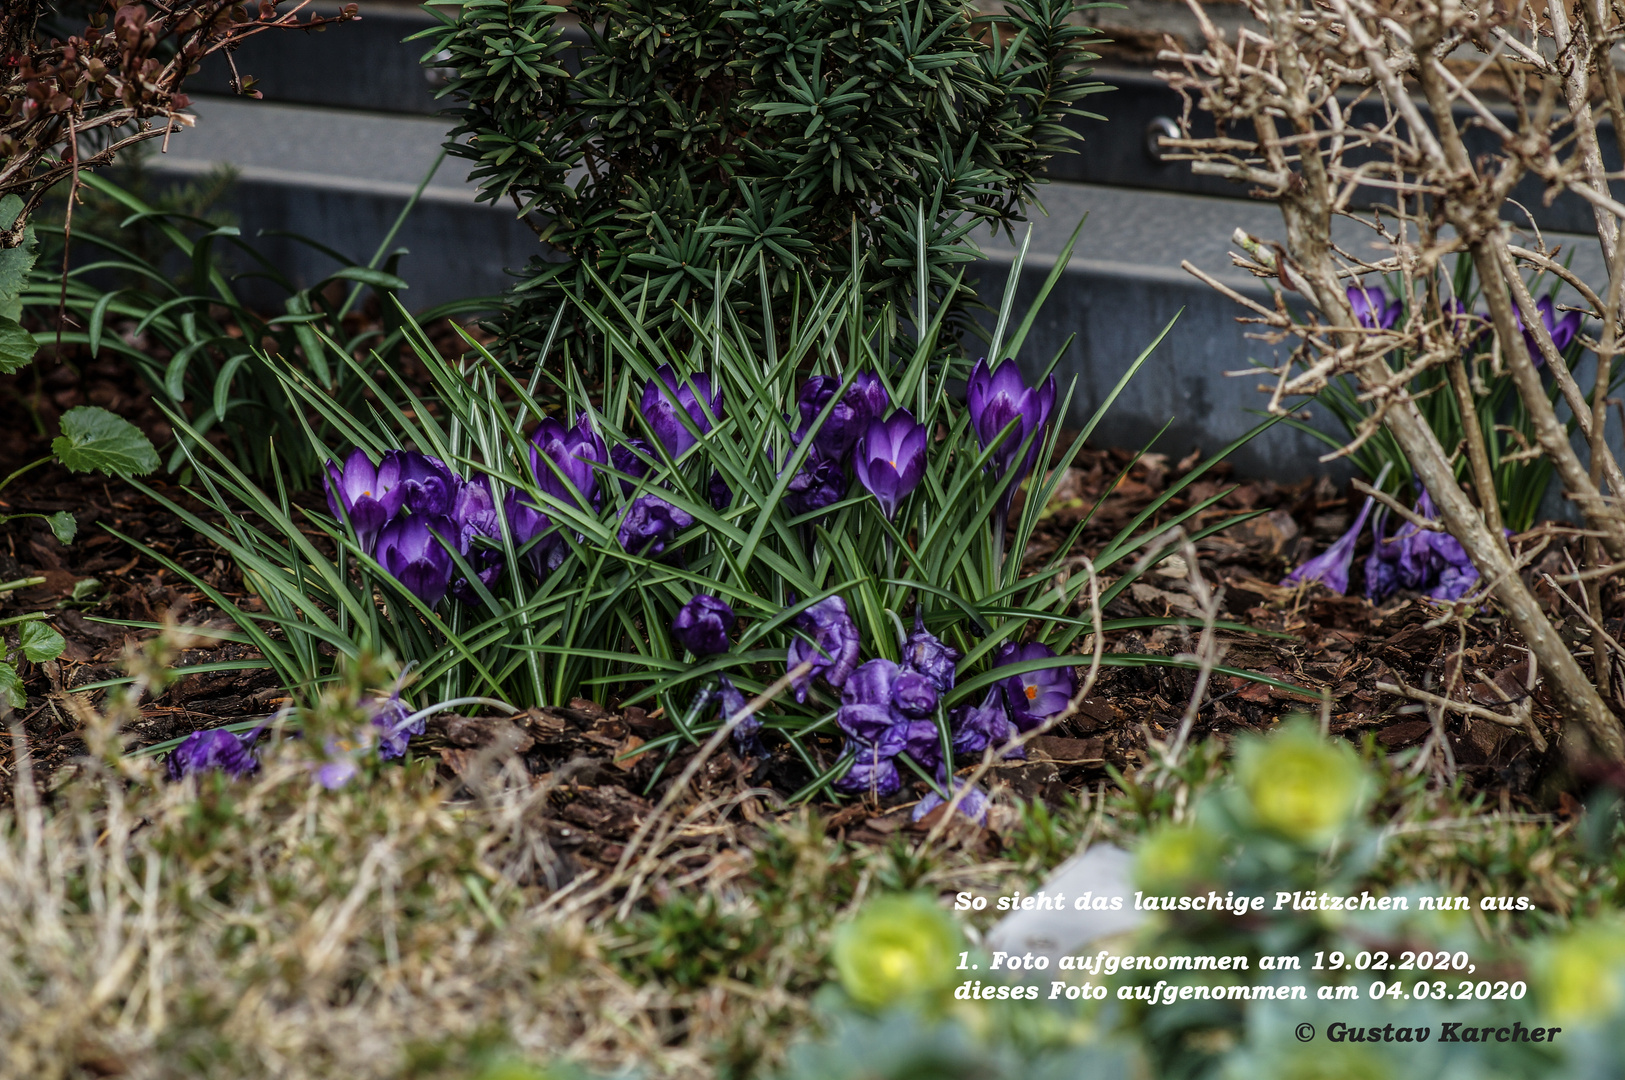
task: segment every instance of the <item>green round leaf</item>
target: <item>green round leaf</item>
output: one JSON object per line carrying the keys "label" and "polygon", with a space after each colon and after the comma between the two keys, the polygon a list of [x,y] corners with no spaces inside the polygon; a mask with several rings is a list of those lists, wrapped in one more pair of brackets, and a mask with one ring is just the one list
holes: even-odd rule
{"label": "green round leaf", "polygon": [[0,374],[7,374],[17,371],[31,362],[38,347],[35,338],[13,318],[0,316]]}
{"label": "green round leaf", "polygon": [[29,660],[37,663],[52,660],[62,653],[66,643],[62,636],[43,621],[33,620],[22,624],[20,635],[20,652]]}
{"label": "green round leaf", "polygon": [[15,709],[22,709],[26,704],[26,694],[23,684],[14,667],[9,664],[0,664],[0,701]]}
{"label": "green round leaf", "polygon": [[60,543],[65,544],[71,543],[77,534],[77,521],[72,513],[65,511],[60,511],[48,516],[46,520],[52,532]]}
{"label": "green round leaf", "polygon": [[98,470],[109,475],[143,475],[157,469],[160,462],[157,452],[144,434],[131,423],[102,408],[91,406],[80,406],[66,412],[61,419],[62,435],[52,441],[52,449],[59,461],[73,472]]}

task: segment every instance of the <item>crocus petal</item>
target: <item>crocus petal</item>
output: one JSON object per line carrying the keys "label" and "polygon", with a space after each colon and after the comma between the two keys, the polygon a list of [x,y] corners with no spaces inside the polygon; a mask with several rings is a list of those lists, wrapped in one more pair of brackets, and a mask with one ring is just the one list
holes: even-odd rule
{"label": "crocus petal", "polygon": [[901,648],[904,666],[929,678],[940,693],[945,693],[955,686],[956,665],[961,657],[958,651],[928,632],[924,627],[923,614],[917,608],[914,631],[904,642]]}
{"label": "crocus petal", "polygon": [[218,770],[234,777],[240,777],[256,771],[260,765],[250,749],[261,729],[256,729],[245,738],[220,728],[193,732],[170,752],[167,763],[169,777],[173,780],[207,771]]}
{"label": "crocus petal", "polygon": [[1294,585],[1318,580],[1332,591],[1341,595],[1347,593],[1349,576],[1356,544],[1375,503],[1374,499],[1368,497],[1351,527],[1321,555],[1309,560],[1293,571],[1282,581],[1281,585]]}
{"label": "crocus petal", "polygon": [[727,652],[730,647],[729,636],[737,622],[737,616],[731,606],[716,597],[706,594],[697,594],[679,611],[671,626],[674,636],[682,646],[698,656]]}
{"label": "crocus petal", "polygon": [[893,755],[886,755],[876,748],[860,747],[849,748],[856,750],[856,756],[848,772],[835,783],[836,788],[844,792],[855,793],[863,792],[882,797],[893,794],[901,788],[901,778]]}
{"label": "crocus petal", "polygon": [[[978,786],[972,785],[960,798],[955,810],[979,825],[986,826],[990,801],[986,793]],[[911,816],[912,821],[919,822],[938,807],[946,805],[946,801],[936,791],[931,791],[917,804]],[[964,787],[964,781],[955,777],[952,789],[956,791]]]}

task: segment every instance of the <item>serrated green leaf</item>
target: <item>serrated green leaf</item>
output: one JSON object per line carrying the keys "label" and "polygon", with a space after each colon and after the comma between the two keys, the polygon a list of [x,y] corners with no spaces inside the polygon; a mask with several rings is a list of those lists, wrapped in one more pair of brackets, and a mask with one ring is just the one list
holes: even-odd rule
{"label": "serrated green leaf", "polygon": [[60,511],[50,515],[46,519],[51,531],[59,542],[63,544],[70,544],[76,536],[77,530],[77,521],[73,514],[66,511]]}
{"label": "serrated green leaf", "polygon": [[158,468],[160,461],[157,452],[145,435],[131,423],[102,408],[91,406],[80,406],[66,412],[61,419],[62,435],[53,440],[52,449],[59,461],[72,471],[83,472],[98,470],[109,475],[144,475]]}
{"label": "serrated green leaf", "polygon": [[9,664],[0,664],[0,704],[4,704],[13,709],[22,709],[26,704],[27,697],[23,684],[14,667]]}
{"label": "serrated green leaf", "polygon": [[54,659],[61,654],[65,646],[65,641],[59,633],[43,621],[33,620],[22,624],[19,647],[23,656],[29,660],[38,663]]}
{"label": "serrated green leaf", "polygon": [[[33,267],[37,256],[37,243],[33,227],[24,230],[22,241],[16,248],[0,248],[0,315],[14,321],[20,318],[21,309],[20,294],[26,285],[29,273]],[[9,202],[4,206],[0,206],[0,219],[7,217]],[[14,220],[17,211],[11,211],[9,215]]]}
{"label": "serrated green leaf", "polygon": [[38,344],[32,335],[19,324],[15,318],[0,316],[0,374],[9,374],[21,369],[31,362],[38,348]]}

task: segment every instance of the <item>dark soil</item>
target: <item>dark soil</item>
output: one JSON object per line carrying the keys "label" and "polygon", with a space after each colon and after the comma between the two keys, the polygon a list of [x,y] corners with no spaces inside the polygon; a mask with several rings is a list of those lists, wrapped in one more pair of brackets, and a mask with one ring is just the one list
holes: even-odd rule
{"label": "dark soil", "polygon": [[[1197,739],[1266,729],[1294,710],[1318,715],[1327,692],[1330,731],[1399,751],[1426,741],[1434,727],[1422,706],[1375,688],[1397,675],[1406,683],[1490,707],[1525,696],[1526,657],[1504,622],[1489,612],[1455,612],[1425,599],[1404,596],[1377,608],[1360,597],[1276,586],[1287,571],[1340,536],[1359,505],[1325,480],[1287,485],[1231,478],[1222,465],[1171,500],[1165,515],[1231,489],[1187,528],[1251,511],[1259,513],[1198,545],[1203,573],[1222,588],[1226,617],[1288,638],[1224,632],[1224,665],[1262,673],[1306,689],[1301,695],[1220,674],[1198,711],[1192,735]],[[65,693],[121,675],[120,660],[154,632],[120,623],[181,623],[225,630],[232,623],[161,561],[173,560],[243,607],[255,605],[226,561],[150,496],[121,481],[71,474],[52,466],[29,472],[0,494],[0,512],[72,510],[80,525],[79,539],[63,547],[37,518],[0,525],[0,581],[39,575],[45,583],[0,596],[0,617],[49,610],[68,647],[54,663],[20,664],[30,700],[15,718],[31,746],[37,775],[46,776],[84,751]],[[551,778],[556,847],[590,863],[610,863],[651,804],[646,792],[661,755],[624,756],[669,729],[666,720],[631,709],[619,715],[581,701],[569,708],[528,712],[514,729],[532,774]],[[1145,760],[1147,740],[1171,738],[1190,699],[1196,673],[1172,668],[1105,668],[1082,711],[1030,747],[1027,761],[1002,764],[999,775],[1023,796],[1057,802]],[[112,362],[0,379],[0,464],[4,473],[45,454],[60,412],[79,403],[102,404],[136,421],[162,446],[169,430],[124,368]],[[1093,551],[1197,462],[1148,454],[1108,493],[1133,456],[1124,450],[1087,448],[1064,479],[1027,557],[1048,558],[1083,514],[1101,503],[1083,537],[1081,553]],[[1562,769],[1555,750],[1539,755],[1525,733],[1452,714],[1444,717],[1450,764],[1473,787],[1529,808],[1554,805],[1561,796],[1542,780]],[[130,742],[142,746],[274,710],[283,694],[266,671],[190,675],[144,703]],[[476,721],[443,718],[416,749],[439,757],[448,781],[460,777],[494,737]],[[1151,573],[1112,603],[1107,616],[1187,615],[1193,602],[1181,578]],[[760,762],[712,761],[706,774],[728,786],[791,789],[804,781],[801,765],[785,753]],[[850,804],[827,808],[832,825],[879,839],[908,823],[906,811]],[[1187,630],[1121,633],[1108,651],[1172,655],[1194,649]],[[182,654],[181,665],[251,657],[246,645],[218,643]],[[1560,717],[1543,690],[1534,694],[1536,723],[1554,746]],[[0,806],[9,801],[12,746],[0,744]],[[1559,569],[1566,537],[1556,534],[1537,568]],[[157,476],[149,487],[184,504],[185,494]],[[1612,629],[1623,609],[1617,588],[1606,593]],[[662,782],[681,771],[683,755],[662,771]],[[906,792],[889,804],[909,803],[919,794]]]}

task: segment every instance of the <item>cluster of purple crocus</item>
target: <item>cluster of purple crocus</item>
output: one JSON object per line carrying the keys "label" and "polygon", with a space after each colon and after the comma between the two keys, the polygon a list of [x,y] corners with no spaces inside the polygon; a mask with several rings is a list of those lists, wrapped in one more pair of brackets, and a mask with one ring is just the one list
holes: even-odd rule
{"label": "cluster of purple crocus", "polygon": [[[935,718],[941,697],[954,687],[959,653],[927,630],[917,610],[914,629],[900,645],[901,664],[880,657],[858,664],[861,636],[842,599],[832,595],[798,614],[795,625],[805,636],[791,644],[786,664],[793,669],[810,660],[813,669],[796,683],[797,700],[803,700],[813,679],[820,678],[841,696],[835,722],[845,737],[844,753],[853,756],[852,768],[836,783],[841,790],[884,796],[898,791],[904,781],[898,758],[904,755],[946,784],[949,764]],[[999,679],[981,704],[957,708],[950,717],[951,752],[973,753],[1004,744],[1019,731],[1028,731],[1065,709],[1076,686],[1071,667],[1055,664]],[[1055,660],[1056,653],[1037,642],[1024,645],[1006,643],[995,656],[995,668],[1031,661]],[[979,793],[970,793],[962,804],[973,817],[975,807],[986,807]],[[921,817],[940,802],[917,807]]]}
{"label": "cluster of purple crocus", "polygon": [[[872,494],[888,517],[894,518],[898,507],[924,476],[927,436],[925,429],[906,408],[892,411],[888,392],[875,373],[858,372],[842,394],[841,379],[834,376],[814,376],[803,382],[796,397],[799,422],[791,437],[796,447],[810,441],[805,461],[786,487],[786,506],[796,516],[818,512],[846,497],[850,484],[849,472]],[[814,425],[827,407],[828,414],[815,430]]]}
{"label": "cluster of purple crocus", "polygon": [[[1391,535],[1384,534],[1388,510],[1382,509],[1372,522],[1373,549],[1364,561],[1365,597],[1379,603],[1403,587],[1437,600],[1455,601],[1472,591],[1481,577],[1460,543],[1446,532],[1427,530],[1407,521]],[[1350,529],[1323,553],[1301,565],[1283,580],[1283,586],[1318,581],[1336,593],[1347,594],[1356,545],[1376,502],[1368,497]],[[1418,518],[1437,520],[1436,507],[1424,487],[1413,509]]]}
{"label": "cluster of purple crocus", "polygon": [[348,521],[357,544],[410,592],[432,608],[449,592],[466,602],[477,599],[477,591],[467,578],[458,575],[454,550],[487,589],[503,571],[497,510],[487,478],[464,479],[439,459],[416,451],[389,450],[375,466],[364,450],[356,448],[341,466],[329,460],[323,479],[330,511],[339,521]]}
{"label": "cluster of purple crocus", "polygon": [[[1375,329],[1392,329],[1402,313],[1402,300],[1397,297],[1390,301],[1383,287],[1360,285],[1347,288],[1346,294],[1356,319],[1361,325]],[[1557,351],[1561,353],[1572,343],[1580,330],[1582,319],[1580,311],[1571,311],[1558,318],[1554,302],[1549,296],[1536,300],[1536,309]],[[1458,299],[1444,300],[1445,311],[1454,317],[1458,326],[1475,322],[1487,327],[1490,317],[1488,311],[1471,316],[1466,305]],[[1514,308],[1514,318],[1525,339],[1529,353],[1537,367],[1545,361],[1533,335],[1524,325],[1521,310]],[[1474,344],[1482,340],[1488,331],[1480,330],[1469,339]]]}
{"label": "cluster of purple crocus", "polygon": [[[359,447],[341,464],[328,461],[323,482],[333,517],[348,523],[359,547],[424,604],[434,608],[446,595],[473,604],[504,572],[503,525],[523,566],[540,578],[561,566],[568,547],[558,516],[518,489],[509,490],[499,507],[488,476],[460,476],[438,458],[413,450],[390,450],[376,463]],[[800,385],[796,405],[801,418],[792,438],[797,446],[810,442],[803,463],[786,486],[785,505],[794,516],[813,514],[845,498],[853,475],[891,520],[925,475],[928,432],[907,409],[894,409],[882,381],[872,372],[859,372],[844,389],[835,376],[813,376]],[[676,555],[677,538],[696,523],[692,514],[673,503],[662,489],[638,491],[658,457],[655,445],[636,437],[610,449],[585,412],[569,427],[553,417],[543,419],[529,438],[530,470],[538,488],[557,504],[591,516],[601,512],[606,498],[598,473],[615,478],[625,499],[616,533],[620,546],[631,555],[658,560]],[[1013,473],[999,505],[1006,512],[1015,489],[1032,469],[1054,410],[1056,387],[1053,375],[1037,388],[1028,387],[1012,359],[992,370],[982,359],[968,381],[968,410],[983,449],[996,446],[989,465],[1001,478]],[[677,461],[723,419],[723,398],[704,372],[681,378],[670,365],[662,365],[642,389],[640,414],[667,457]],[[708,499],[718,510],[731,504],[734,495],[719,473],[708,484]]]}
{"label": "cluster of purple crocus", "polygon": [[[879,657],[860,664],[861,636],[844,600],[838,594],[810,604],[793,619],[798,635],[787,651],[787,669],[809,668],[792,683],[797,700],[804,703],[816,679],[841,696],[835,720],[844,738],[843,756],[851,755],[853,765],[835,784],[844,791],[889,796],[902,788],[901,754],[936,776],[939,786],[950,782],[948,757],[935,719],[942,696],[954,688],[960,653],[924,628],[923,612],[916,610],[914,630],[900,644],[901,663]],[[1031,730],[1066,708],[1076,687],[1072,667],[1054,662],[1056,654],[1042,643],[1006,644],[995,655],[996,668],[1032,662],[1037,670],[1017,672],[995,682],[981,704],[956,708],[950,719],[951,752],[974,753],[1006,744],[1016,733]],[[699,659],[727,652],[738,618],[730,605],[714,596],[699,593],[680,609],[671,625],[674,639]],[[735,745],[743,755],[762,754],[760,721],[750,715],[734,728]],[[712,700],[720,700],[725,721],[745,707],[743,694],[725,676]],[[961,797],[960,809],[968,816],[986,822],[986,794],[973,788]],[[916,820],[945,802],[934,793],[916,806]]]}
{"label": "cluster of purple crocus", "polygon": [[[209,729],[194,732],[181,741],[167,756],[167,769],[171,781],[216,770],[238,778],[257,772],[260,764],[256,751],[256,742],[269,725],[268,721],[241,735],[224,729]],[[401,699],[398,688],[387,697],[367,702],[363,712],[373,728],[380,761],[404,757],[411,739],[425,731],[425,718],[414,713]],[[357,753],[362,744],[331,740],[324,746],[326,759],[313,771],[317,781],[330,790],[342,786],[358,772]]]}

